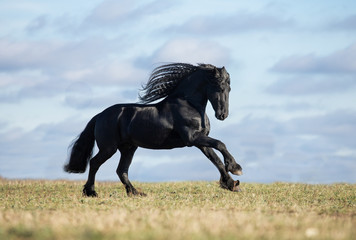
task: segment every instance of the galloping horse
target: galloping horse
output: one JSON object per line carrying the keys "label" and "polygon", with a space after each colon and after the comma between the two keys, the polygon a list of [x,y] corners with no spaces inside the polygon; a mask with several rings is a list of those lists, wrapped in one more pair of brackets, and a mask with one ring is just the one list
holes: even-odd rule
{"label": "galloping horse", "polygon": [[[116,171],[129,196],[134,195],[146,195],[134,188],[128,177],[128,172],[134,153],[138,147],[153,149],[170,149],[188,146],[194,146],[200,149],[205,155],[218,169],[221,175],[220,182],[220,187],[233,191],[239,191],[239,181],[234,181],[228,172],[237,175],[242,175],[242,168],[234,159],[232,155],[228,152],[224,143],[208,136],[210,129],[209,120],[205,112],[208,100],[212,105],[217,119],[222,120],[228,117],[228,109],[230,86],[230,76],[224,67],[220,68],[207,64],[194,65],[182,63],[172,63],[155,68],[140,97],[141,104],[119,104],[111,106],[92,118],[72,146],[69,162],[64,166],[64,171],[72,173],[84,173],[89,162],[90,167],[88,178],[82,193],[87,196],[97,196],[94,186],[96,173],[101,165],[119,150],[121,154],[120,162]],[[95,140],[99,150],[95,157],[91,158]],[[220,151],[225,160],[223,164],[213,149]],[[152,104],[152,102],[164,98],[160,102]]]}

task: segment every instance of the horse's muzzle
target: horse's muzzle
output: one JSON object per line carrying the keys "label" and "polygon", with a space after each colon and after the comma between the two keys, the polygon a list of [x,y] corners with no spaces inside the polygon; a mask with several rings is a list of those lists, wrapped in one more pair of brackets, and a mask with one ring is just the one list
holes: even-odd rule
{"label": "horse's muzzle", "polygon": [[227,118],[228,116],[228,114],[226,113],[216,113],[215,115],[217,119],[222,121],[223,120]]}

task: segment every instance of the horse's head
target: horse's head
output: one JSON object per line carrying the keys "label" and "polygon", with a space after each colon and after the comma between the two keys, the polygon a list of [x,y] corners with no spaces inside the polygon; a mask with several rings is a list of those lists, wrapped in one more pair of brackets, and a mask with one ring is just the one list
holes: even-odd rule
{"label": "horse's head", "polygon": [[229,113],[229,93],[231,89],[230,86],[230,78],[229,74],[226,70],[225,67],[221,68],[213,68],[213,73],[209,80],[209,85],[207,91],[208,98],[211,103],[215,113],[216,119],[223,120],[227,118]]}

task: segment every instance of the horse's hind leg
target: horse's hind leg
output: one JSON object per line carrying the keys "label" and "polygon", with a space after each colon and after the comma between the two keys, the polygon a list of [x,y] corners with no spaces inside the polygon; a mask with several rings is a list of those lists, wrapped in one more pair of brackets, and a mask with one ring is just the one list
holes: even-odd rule
{"label": "horse's hind leg", "polygon": [[131,183],[128,178],[128,171],[134,154],[137,148],[138,147],[129,145],[127,146],[121,147],[119,148],[121,155],[120,161],[118,166],[117,171],[116,171],[121,181],[124,185],[128,196],[137,195],[145,196],[146,194],[143,193],[136,190]]}
{"label": "horse's hind leg", "polygon": [[97,197],[97,192],[96,194],[94,183],[95,185],[95,176],[100,166],[107,160],[117,151],[116,148],[108,148],[104,150],[99,150],[99,151],[90,161],[90,165],[88,179],[85,185],[84,184],[83,194],[87,196],[96,197]]}

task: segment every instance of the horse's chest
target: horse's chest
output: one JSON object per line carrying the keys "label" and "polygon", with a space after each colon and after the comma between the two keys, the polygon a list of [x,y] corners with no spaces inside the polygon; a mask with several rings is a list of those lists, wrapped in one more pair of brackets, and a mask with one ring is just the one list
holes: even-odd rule
{"label": "horse's chest", "polygon": [[195,117],[188,119],[187,123],[190,128],[200,131],[203,130],[202,121],[202,119],[197,117],[193,118]]}

